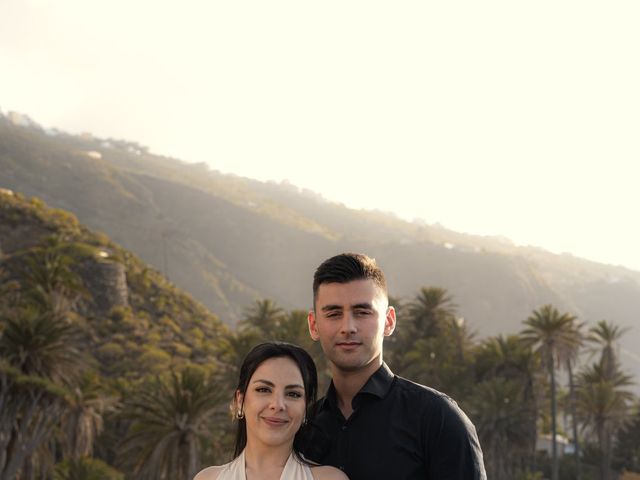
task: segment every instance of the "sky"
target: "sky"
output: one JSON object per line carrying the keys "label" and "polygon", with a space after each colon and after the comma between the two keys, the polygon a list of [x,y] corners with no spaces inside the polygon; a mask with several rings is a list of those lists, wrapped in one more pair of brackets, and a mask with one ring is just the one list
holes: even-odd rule
{"label": "sky", "polygon": [[0,110],[23,112],[45,127],[136,141],[155,152],[191,162],[207,162],[215,170],[263,180],[286,181],[354,208],[376,209],[474,234],[504,236],[521,245],[533,245],[640,271],[639,183],[640,143],[640,2],[633,1],[401,1],[288,1],[0,0]]}

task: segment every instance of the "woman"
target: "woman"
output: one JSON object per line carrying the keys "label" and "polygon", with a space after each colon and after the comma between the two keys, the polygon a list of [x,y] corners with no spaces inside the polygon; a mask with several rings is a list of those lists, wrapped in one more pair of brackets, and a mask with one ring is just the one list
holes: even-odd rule
{"label": "woman", "polygon": [[193,480],[348,480],[345,474],[333,467],[313,465],[303,459],[299,452],[305,424],[310,407],[316,400],[317,376],[315,365],[308,353],[298,346],[281,342],[267,342],[254,347],[245,358],[240,370],[239,380],[232,406],[238,424],[234,460],[228,464],[204,468]]}

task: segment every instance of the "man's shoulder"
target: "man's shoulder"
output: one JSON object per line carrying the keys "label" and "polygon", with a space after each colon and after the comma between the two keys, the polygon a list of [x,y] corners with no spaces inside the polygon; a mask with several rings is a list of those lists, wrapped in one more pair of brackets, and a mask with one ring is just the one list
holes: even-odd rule
{"label": "man's shoulder", "polygon": [[461,417],[466,423],[468,419],[466,415],[455,400],[447,394],[436,389],[425,385],[420,384],[397,375],[392,390],[394,395],[404,400],[407,404],[411,405],[413,411],[417,413],[420,412],[430,418],[443,416],[446,417]]}
{"label": "man's shoulder", "polygon": [[396,391],[395,392],[404,394],[419,398],[423,398],[425,401],[444,402],[455,402],[450,396],[434,388],[424,385],[418,383],[403,377],[396,375],[395,377],[395,381],[391,389]]}

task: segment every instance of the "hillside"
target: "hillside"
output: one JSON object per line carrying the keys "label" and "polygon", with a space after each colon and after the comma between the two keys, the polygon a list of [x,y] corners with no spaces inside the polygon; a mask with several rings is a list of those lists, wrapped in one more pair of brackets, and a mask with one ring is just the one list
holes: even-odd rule
{"label": "hillside", "polygon": [[52,309],[60,308],[60,298],[65,298],[63,306],[82,330],[83,345],[102,375],[114,378],[137,380],[150,373],[163,371],[173,365],[202,364],[204,368],[215,368],[214,353],[219,339],[228,329],[202,305],[164,279],[160,274],[143,263],[137,257],[111,241],[103,234],[92,233],[72,215],[62,210],[51,209],[38,199],[25,200],[21,195],[0,190],[0,291],[4,292],[3,305],[10,307],[13,295],[23,299],[32,289],[43,294],[46,301],[52,301]]}
{"label": "hillside", "polygon": [[[62,132],[45,131],[33,123],[24,122],[20,125],[6,117],[0,118],[0,187],[39,197],[52,206],[73,212],[81,222],[106,234],[166,275],[169,279],[219,315],[224,323],[234,325],[243,311],[255,298],[271,298],[286,308],[309,308],[312,269],[324,258],[342,250],[362,250],[376,257],[387,272],[392,295],[409,300],[421,286],[435,285],[447,288],[453,295],[460,313],[480,336],[517,331],[532,310],[549,301],[591,323],[604,318],[623,326],[635,327],[640,310],[640,274],[623,268],[599,264],[567,255],[555,255],[537,248],[516,247],[503,239],[460,234],[435,225],[405,222],[388,213],[355,210],[324,200],[320,195],[286,184],[265,183],[217,172],[202,164],[193,164],[152,154],[134,142],[69,135]],[[632,328],[622,343],[628,349],[640,341],[640,331]]]}

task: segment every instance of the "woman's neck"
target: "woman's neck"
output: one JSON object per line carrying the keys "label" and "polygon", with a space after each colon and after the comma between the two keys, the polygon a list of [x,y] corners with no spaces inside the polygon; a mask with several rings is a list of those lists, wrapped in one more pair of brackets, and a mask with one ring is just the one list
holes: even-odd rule
{"label": "woman's neck", "polygon": [[292,451],[292,444],[287,444],[280,446],[273,446],[248,442],[245,448],[245,468],[247,480],[258,479],[279,479],[282,472]]}

